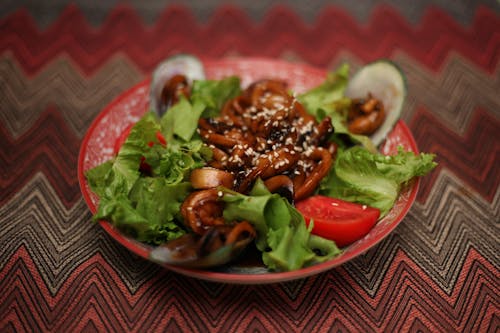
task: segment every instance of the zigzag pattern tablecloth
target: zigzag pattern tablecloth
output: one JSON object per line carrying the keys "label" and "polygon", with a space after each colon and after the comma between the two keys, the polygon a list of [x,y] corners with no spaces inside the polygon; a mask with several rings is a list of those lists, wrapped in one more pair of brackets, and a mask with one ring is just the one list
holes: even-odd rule
{"label": "zigzag pattern tablecloth", "polygon": [[[0,4],[0,160],[0,332],[152,331],[221,332],[497,332],[500,328],[499,234],[500,185],[500,22],[498,2],[468,3],[439,1],[435,7],[421,1],[409,8],[398,3],[381,5],[341,2],[340,6],[310,5],[295,0],[287,5],[259,7],[239,0],[231,6],[190,2],[185,6],[115,6],[106,4],[93,8],[83,2],[75,5]],[[125,90],[144,78],[161,59],[180,51],[206,57],[236,55],[281,58],[332,69],[346,60],[354,68],[381,57],[391,58],[399,64],[407,75],[409,90],[403,118],[413,132],[420,150],[436,153],[439,167],[422,180],[417,200],[401,224],[388,238],[364,255],[340,267],[316,276],[291,282],[259,286],[210,283],[175,274],[132,255],[94,223],[80,193],[76,173],[78,151],[86,129],[106,104]]]}

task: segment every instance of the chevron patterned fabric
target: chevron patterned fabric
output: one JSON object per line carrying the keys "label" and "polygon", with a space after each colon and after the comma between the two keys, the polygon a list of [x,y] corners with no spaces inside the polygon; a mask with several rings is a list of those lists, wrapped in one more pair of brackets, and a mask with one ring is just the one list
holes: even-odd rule
{"label": "chevron patterned fabric", "polygon": [[[228,5],[213,1],[193,1],[165,6],[158,1],[132,2],[125,6],[112,2],[81,1],[68,5],[61,0],[43,2],[5,2],[0,7],[0,332],[402,332],[500,332],[500,5],[498,1],[383,1],[337,1],[335,5],[320,1],[291,1],[275,6],[239,0]],[[397,229],[370,251],[336,269],[302,280],[266,285],[235,285],[207,282],[178,275],[131,254],[95,224],[81,194],[77,177],[77,159],[82,139],[91,122],[108,103],[125,90],[146,77],[160,60],[179,51],[214,58],[230,55],[261,56],[299,61],[330,69],[345,61],[355,69],[382,56],[395,60],[406,74],[409,88],[403,118],[412,131],[420,150],[437,154],[438,167],[422,180],[416,202]]]}

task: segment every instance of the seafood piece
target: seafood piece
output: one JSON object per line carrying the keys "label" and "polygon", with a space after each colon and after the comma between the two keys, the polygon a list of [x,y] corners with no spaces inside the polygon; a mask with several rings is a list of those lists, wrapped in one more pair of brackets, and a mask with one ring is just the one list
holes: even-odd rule
{"label": "seafood piece", "polygon": [[191,193],[182,205],[181,210],[185,225],[194,232],[185,235],[161,245],[153,250],[151,254],[151,259],[162,264],[170,264],[191,267],[212,267],[222,265],[235,259],[256,237],[256,232],[252,225],[246,221],[226,223],[222,217],[223,202],[219,201],[220,193],[215,187]]}
{"label": "seafood piece", "polygon": [[294,185],[292,179],[285,175],[280,174],[267,179],[264,184],[268,189],[271,193],[277,193],[288,200],[292,204],[294,201]]}
{"label": "seafood piece", "polygon": [[208,146],[212,147],[214,159],[209,166],[231,172],[235,179],[232,189],[241,193],[247,193],[258,178],[265,182],[270,191],[282,194],[291,202],[310,194],[317,189],[320,181],[326,174],[332,164],[337,148],[328,140],[334,130],[330,117],[325,117],[319,122],[305,111],[301,103],[290,93],[285,82],[272,79],[262,79],[250,85],[238,96],[226,102],[219,116],[199,120],[199,132],[202,139]]}
{"label": "seafood piece", "polygon": [[203,168],[196,169],[192,171],[190,177],[190,181],[194,189],[206,189],[215,188],[219,186],[223,186],[230,189],[232,188],[234,181],[234,176],[230,173],[226,171],[210,167],[201,167]]}
{"label": "seafood piece", "polygon": [[250,223],[245,221],[237,223],[211,226],[203,235],[190,233],[161,245],[152,250],[150,254],[150,259],[160,264],[181,266],[193,268],[204,268],[220,266],[233,260],[241,254],[254,239],[256,235],[254,230]]}
{"label": "seafood piece", "polygon": [[358,110],[359,114],[354,118],[350,124],[350,130],[354,130],[357,134],[365,134],[369,135],[375,146],[381,145],[400,117],[407,90],[405,76],[396,64],[388,60],[380,60],[375,62],[368,64],[359,70],[349,82],[346,91],[346,96],[352,99],[354,103],[360,103]]}
{"label": "seafood piece", "polygon": [[169,58],[159,64],[154,70],[150,86],[150,109],[155,112],[161,117],[171,105],[175,103],[175,99],[179,97],[179,94],[187,94],[194,80],[201,80],[205,79],[205,74],[203,65],[199,59],[191,55],[181,54]]}

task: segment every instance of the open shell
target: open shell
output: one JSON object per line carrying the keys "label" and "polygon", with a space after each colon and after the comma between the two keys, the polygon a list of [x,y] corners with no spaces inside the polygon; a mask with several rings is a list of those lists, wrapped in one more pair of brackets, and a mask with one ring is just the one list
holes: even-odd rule
{"label": "open shell", "polygon": [[[215,228],[209,231],[212,235],[201,237],[195,234],[187,234],[177,239],[168,242],[157,247],[151,251],[149,258],[155,262],[164,265],[171,265],[195,268],[206,268],[220,266],[228,263],[239,257],[242,253],[254,239],[254,235],[249,235],[232,243],[221,246],[210,252],[206,252],[199,249],[207,243],[207,239],[215,237],[220,237]],[[222,228],[228,227],[224,225]]]}
{"label": "open shell", "polygon": [[181,74],[187,77],[189,85],[195,80],[201,80],[205,79],[205,74],[203,65],[199,59],[191,55],[183,54],[178,55],[166,59],[157,66],[153,72],[150,88],[150,109],[161,116],[166,111],[165,107],[161,105],[161,94],[166,82],[175,75]]}
{"label": "open shell", "polygon": [[402,72],[396,64],[389,60],[378,60],[363,67],[357,72],[349,82],[346,92],[346,96],[350,98],[365,98],[369,93],[383,103],[386,115],[384,122],[370,137],[375,146],[380,145],[385,139],[399,119],[402,111],[407,89],[405,77]]}

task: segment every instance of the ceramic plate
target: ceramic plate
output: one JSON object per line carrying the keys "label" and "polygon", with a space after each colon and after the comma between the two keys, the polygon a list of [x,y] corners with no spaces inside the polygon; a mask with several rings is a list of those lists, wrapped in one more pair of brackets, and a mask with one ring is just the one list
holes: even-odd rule
{"label": "ceramic plate", "polygon": [[[280,282],[303,278],[329,270],[358,256],[374,246],[390,233],[402,220],[415,200],[420,180],[416,179],[401,192],[393,208],[364,238],[345,248],[341,255],[326,262],[291,272],[268,272],[258,261],[254,263],[234,264],[213,270],[200,270],[164,265],[168,269],[188,276],[206,280],[228,283],[258,284]],[[147,111],[149,88],[149,78],[125,92],[108,105],[92,123],[83,140],[78,161],[78,177],[83,196],[91,211],[95,213],[98,203],[98,198],[90,190],[84,176],[85,171],[112,158],[115,140],[127,126],[137,121]],[[299,93],[321,83],[326,77],[327,71],[306,65],[276,60],[253,58],[230,58],[217,60],[203,60],[207,77],[211,79],[218,79],[231,75],[237,75],[241,78],[243,88],[256,79],[266,78],[285,79],[289,84],[291,89]],[[396,151],[399,144],[409,151],[418,152],[413,136],[405,124],[400,120],[394,128],[381,148],[381,153],[388,154]],[[148,259],[152,247],[129,238],[106,221],[100,221],[101,225],[110,236],[134,253]]]}

